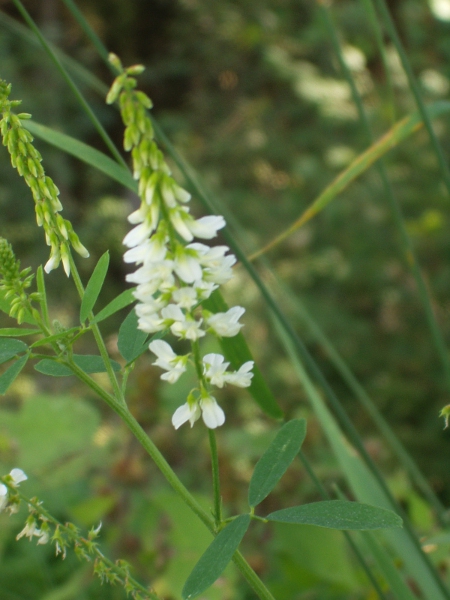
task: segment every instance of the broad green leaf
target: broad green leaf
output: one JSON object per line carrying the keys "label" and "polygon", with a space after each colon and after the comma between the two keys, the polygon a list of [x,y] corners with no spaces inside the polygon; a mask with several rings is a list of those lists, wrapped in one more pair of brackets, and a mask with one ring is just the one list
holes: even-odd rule
{"label": "broad green leaf", "polygon": [[222,573],[232,558],[248,528],[250,521],[250,516],[246,514],[237,517],[219,533],[201,557],[188,578],[182,591],[182,596],[183,600],[189,600],[196,597],[210,587]]}
{"label": "broad green leaf", "polygon": [[137,184],[130,172],[103,153],[80,141],[72,137],[47,127],[32,120],[23,121],[23,125],[35,136],[39,138],[95,168],[126,187],[137,192]]}
{"label": "broad green leaf", "polygon": [[402,519],[392,511],[366,504],[341,500],[332,500],[328,501],[317,502],[275,511],[266,517],[270,521],[298,524],[307,524],[341,530],[370,530],[402,527]]}
{"label": "broad green leaf", "polygon": [[[248,390],[264,412],[270,416],[276,418],[281,418],[283,413],[278,404],[260,371],[255,363],[253,370],[254,375]],[[237,333],[239,334],[231,338],[224,337],[219,340],[224,354],[234,369],[238,369],[242,364],[254,359],[242,333]],[[203,307],[214,313],[228,311],[228,306],[219,292],[215,291],[208,299],[202,302]]]}
{"label": "broad green leaf", "polygon": [[105,279],[109,264],[109,253],[107,250],[99,260],[90,278],[85,290],[80,309],[80,322],[84,323],[91,312],[95,304],[100,293]]}
{"label": "broad green leaf", "polygon": [[133,308],[123,322],[119,330],[118,343],[118,349],[123,358],[129,363],[136,359],[144,350],[148,334],[138,329],[138,318]]}
{"label": "broad green leaf", "polygon": [[5,338],[7,339],[0,339],[0,365],[14,357],[18,354],[27,350],[28,348],[27,344],[19,340]]}
{"label": "broad green leaf", "polygon": [[125,291],[120,294],[99,312],[95,317],[92,322],[97,323],[105,319],[134,302],[136,300],[133,294],[136,288],[132,288]]}
{"label": "broad green leaf", "polygon": [[[33,348],[37,347],[54,342],[76,333],[80,332],[80,327],[76,327],[69,329],[47,337],[41,339],[33,343],[30,347]],[[82,331],[87,331],[86,329]]]}
{"label": "broad green leaf", "polygon": [[40,334],[41,330],[37,329],[7,328],[0,328],[0,337],[13,337],[17,336],[18,337],[31,335],[36,334]]}
{"label": "broad green leaf", "polygon": [[288,422],[282,427],[269,447],[260,459],[256,465],[250,482],[248,498],[250,506],[254,507],[267,497],[274,488],[289,466],[299,451],[306,435],[306,421],[302,419],[300,420],[292,420]]}
{"label": "broad green leaf", "polygon": [[0,395],[5,394],[7,390],[19,374],[25,365],[30,355],[26,354],[13,363],[0,377]]}
{"label": "broad green leaf", "polygon": [[[106,372],[106,370],[102,357],[98,355],[73,355],[73,359],[77,366],[81,368],[86,373],[90,374],[95,373]],[[74,375],[73,371],[67,366],[50,359],[43,359],[36,364],[34,368],[39,372],[46,375],[57,377],[69,376]],[[112,359],[111,363],[114,371],[120,371],[121,365]]]}

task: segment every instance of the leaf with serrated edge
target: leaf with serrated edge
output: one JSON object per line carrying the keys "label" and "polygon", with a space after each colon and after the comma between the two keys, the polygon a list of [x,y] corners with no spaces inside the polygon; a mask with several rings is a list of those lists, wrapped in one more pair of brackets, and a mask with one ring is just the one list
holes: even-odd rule
{"label": "leaf with serrated edge", "polygon": [[121,355],[128,363],[132,361],[138,354],[142,353],[143,347],[149,335],[138,329],[138,318],[133,308],[120,326],[118,340],[118,348]]}
{"label": "leaf with serrated edge", "polygon": [[28,348],[27,344],[19,340],[7,338],[2,338],[4,339],[0,339],[0,365],[14,357],[18,354],[27,350]]}
{"label": "leaf with serrated edge", "polygon": [[93,322],[97,323],[105,319],[131,304],[136,300],[133,294],[136,288],[132,288],[125,291],[120,294],[114,299],[98,313],[94,317]]}
{"label": "leaf with serrated edge", "polygon": [[0,377],[0,395],[4,395],[10,386],[19,374],[25,365],[30,355],[26,354],[13,363]]}

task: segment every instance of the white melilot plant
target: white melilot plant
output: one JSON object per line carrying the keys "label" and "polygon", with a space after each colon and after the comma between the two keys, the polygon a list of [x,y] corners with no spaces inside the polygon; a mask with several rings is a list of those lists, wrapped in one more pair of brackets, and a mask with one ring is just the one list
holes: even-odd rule
{"label": "white melilot plant", "polygon": [[172,422],[176,429],[189,420],[191,426],[201,417],[208,428],[215,429],[225,422],[225,414],[211,393],[211,386],[222,388],[226,383],[240,387],[247,387],[251,384],[253,361],[246,362],[235,372],[227,371],[229,364],[221,354],[210,354],[201,357],[199,339],[210,333],[219,337],[235,337],[243,326],[239,321],[246,309],[236,306],[225,312],[213,314],[200,306],[218,287],[230,279],[236,259],[225,245],[211,247],[194,239],[211,240],[226,225],[223,216],[206,216],[196,220],[190,213],[188,205],[191,195],[175,182],[161,152],[154,141],[151,121],[146,112],[152,105],[150,100],[142,91],[135,91],[136,81],[133,76],[142,72],[143,67],[138,65],[124,70],[117,56],[111,55],[110,60],[121,72],[114,82],[107,98],[108,104],[118,99],[125,128],[124,149],[132,151],[134,177],[139,181],[140,207],[127,218],[134,227],[126,236],[123,242],[128,249],[124,255],[125,262],[137,264],[137,270],[126,277],[128,282],[138,284],[134,294],[138,302],[136,309],[139,328],[148,334],[169,329],[176,338],[191,340],[191,353],[181,356],[177,355],[167,341],[153,339],[148,348],[158,357],[154,364],[166,371],[160,378],[174,384],[185,371],[189,360],[193,360],[200,385],[189,394],[186,403],[175,411]]}

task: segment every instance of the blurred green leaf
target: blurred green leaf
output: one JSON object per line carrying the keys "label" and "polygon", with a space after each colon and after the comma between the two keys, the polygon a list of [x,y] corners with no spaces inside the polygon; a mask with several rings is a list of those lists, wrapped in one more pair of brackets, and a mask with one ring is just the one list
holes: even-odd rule
{"label": "blurred green leaf", "polygon": [[402,519],[392,511],[362,503],[339,500],[328,500],[330,501],[317,502],[275,511],[266,517],[270,521],[275,521],[285,523],[292,523],[307,524],[341,530],[365,530],[395,528],[402,527]]}
{"label": "blurred green leaf", "polygon": [[[270,416],[276,418],[281,418],[283,413],[260,371],[255,363],[253,370],[254,375],[248,390],[264,412]],[[238,333],[234,338],[220,337],[220,343],[225,356],[235,370],[246,362],[254,359],[242,333]],[[202,304],[206,309],[214,313],[228,311],[228,306],[219,292],[216,290],[208,299],[203,301]]]}
{"label": "blurred green leaf", "polygon": [[1,395],[5,394],[7,390],[16,378],[25,365],[29,357],[28,353],[27,355],[23,356],[13,363],[0,377],[0,393]]}
{"label": "blurred green leaf", "polygon": [[119,330],[118,343],[118,349],[123,358],[129,363],[136,359],[143,352],[146,347],[146,341],[148,337],[148,334],[138,329],[138,318],[133,308],[122,323]]}
{"label": "blurred green leaf", "polygon": [[269,447],[260,459],[256,465],[250,483],[248,496],[249,504],[253,507],[259,504],[271,492],[285,472],[299,451],[306,435],[306,422],[303,418],[302,420],[291,420],[282,427]]}
{"label": "blurred green leaf", "polygon": [[109,264],[109,251],[106,251],[99,260],[90,278],[85,290],[80,309],[80,318],[81,324],[85,322],[92,310],[101,291],[105,279]]}
{"label": "blurred green leaf", "polygon": [[41,339],[33,343],[30,347],[33,348],[37,347],[57,341],[80,331],[80,327],[73,327],[75,328],[68,329],[61,332]]}
{"label": "blurred green leaf", "polygon": [[204,553],[194,568],[187,580],[182,591],[182,596],[183,600],[189,600],[196,597],[210,587],[222,573],[230,561],[234,553],[237,549],[249,526],[250,522],[250,515],[240,515],[222,530],[216,537]]}
{"label": "blurred green leaf", "polygon": [[0,337],[26,336],[35,334],[39,334],[42,332],[38,329],[31,329],[11,328],[0,328]]}
{"label": "blurred green leaf", "polygon": [[0,365],[14,357],[18,354],[27,350],[28,348],[27,344],[19,340],[11,339],[5,338],[7,339],[0,339]]}
{"label": "blurred green leaf", "polygon": [[[102,357],[98,355],[73,355],[73,361],[87,374],[106,372],[106,369]],[[74,374],[69,367],[53,360],[49,359],[43,359],[34,366],[35,370],[43,374],[55,377],[62,377],[74,375]],[[117,372],[121,370],[121,365],[115,361],[111,360],[113,370]]]}
{"label": "blurred green leaf", "polygon": [[97,323],[107,318],[132,303],[136,300],[133,294],[136,288],[131,288],[121,293],[99,312],[95,316],[92,322]]}

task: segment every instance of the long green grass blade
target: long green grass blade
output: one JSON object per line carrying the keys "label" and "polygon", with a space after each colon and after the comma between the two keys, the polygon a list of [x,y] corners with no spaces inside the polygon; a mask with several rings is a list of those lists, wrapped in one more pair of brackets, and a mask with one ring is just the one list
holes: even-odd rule
{"label": "long green grass blade", "polygon": [[[291,359],[309,400],[317,416],[321,423],[329,443],[351,487],[353,493],[358,501],[370,503],[399,512],[399,507],[386,492],[365,464],[349,445],[331,413],[315,387],[298,357],[296,349],[286,332],[279,328],[279,335]],[[418,542],[408,525],[407,519],[403,516],[405,529],[397,531],[386,531],[382,534],[389,543],[393,547],[405,566],[409,576],[413,578],[427,600],[448,600],[449,594],[426,556],[421,550]]]}
{"label": "long green grass blade", "polygon": [[[319,213],[353,181],[370,167],[390,150],[399,144],[421,128],[423,124],[421,113],[417,112],[401,120],[375,143],[362,153],[342,172],[335,178],[292,225],[276,237],[268,244],[250,256],[250,261],[265,253],[279,244],[291,235],[299,228]],[[426,110],[430,118],[436,118],[450,112],[450,102],[442,101],[428,106]]]}
{"label": "long green grass blade", "polygon": [[[86,68],[80,63],[61,51],[50,42],[47,42],[53,52],[61,62],[79,81],[83,83],[89,88],[102,96],[107,96],[108,87]],[[6,30],[13,34],[16,38],[20,38],[24,41],[34,46],[42,51],[42,46],[32,31],[4,12],[0,10],[0,25]]]}
{"label": "long green grass blade", "polygon": [[109,177],[135,192],[137,191],[137,183],[133,178],[129,170],[123,167],[103,153],[80,141],[68,135],[50,128],[31,120],[24,121],[24,126],[36,137],[69,154],[102,172]]}
{"label": "long green grass blade", "polygon": [[422,119],[426,129],[430,138],[431,144],[435,152],[443,179],[449,193],[450,193],[450,170],[439,141],[434,131],[432,123],[432,117],[428,112],[423,101],[420,89],[409,60],[398,33],[387,4],[385,0],[371,0],[376,6],[383,20],[387,32],[398,53],[404,70],[408,79],[410,89],[414,97]]}
{"label": "long green grass blade", "polygon": [[49,56],[75,96],[93,124],[95,128],[118,163],[126,167],[126,163],[114,144],[103,127],[81,92],[59,59],[38,28],[20,0],[13,0],[13,2],[28,25],[38,38],[43,47]]}
{"label": "long green grass blade", "polygon": [[[388,200],[396,226],[400,234],[401,248],[405,264],[410,268],[415,279],[420,299],[425,311],[425,315],[434,345],[445,375],[447,386],[450,391],[450,358],[443,335],[439,327],[433,308],[433,303],[415,254],[415,249],[405,223],[401,207],[395,196],[382,159],[376,164],[384,190],[384,195]],[[331,16],[329,8],[321,4],[321,11],[327,31],[327,35],[331,41],[338,59],[341,70],[350,87],[353,100],[356,106],[363,132],[368,146],[374,142],[368,118],[359,92],[352,74],[345,61],[340,43]],[[370,0],[363,0],[373,18],[373,6]],[[378,30],[378,25],[373,26]]]}

